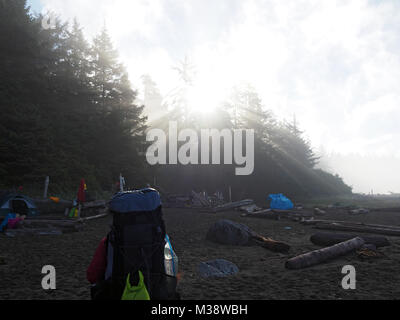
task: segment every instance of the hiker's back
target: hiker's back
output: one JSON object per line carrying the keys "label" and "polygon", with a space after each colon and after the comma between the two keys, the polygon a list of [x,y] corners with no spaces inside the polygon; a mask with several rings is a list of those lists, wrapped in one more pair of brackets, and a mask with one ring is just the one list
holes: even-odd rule
{"label": "hiker's back", "polygon": [[130,275],[130,281],[133,286],[138,283],[140,271],[143,276],[145,286],[149,294],[151,300],[164,300],[168,299],[168,292],[164,262],[164,253],[166,232],[162,214],[162,208],[159,193],[153,189],[145,189],[136,191],[119,193],[114,196],[110,202],[110,211],[113,216],[113,220],[112,229],[108,236],[107,247],[107,267],[105,277],[106,280],[112,283],[112,296],[116,299],[121,299],[127,284],[128,275]]}

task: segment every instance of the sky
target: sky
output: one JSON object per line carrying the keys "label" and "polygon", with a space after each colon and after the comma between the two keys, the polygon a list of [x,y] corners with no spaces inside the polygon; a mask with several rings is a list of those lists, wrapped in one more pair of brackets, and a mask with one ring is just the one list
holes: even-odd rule
{"label": "sky", "polygon": [[324,156],[321,166],[341,175],[347,183],[353,186],[355,192],[369,192],[372,188],[375,193],[400,192],[400,95],[398,84],[400,77],[400,1],[393,0],[166,0],[27,0],[33,11],[52,10],[64,20],[72,20],[75,16],[84,28],[88,40],[99,31],[105,23],[123,62],[127,68],[133,85],[140,90],[140,76],[149,73],[164,95],[173,89],[177,81],[177,74],[172,68],[187,55],[197,71],[195,85],[199,93],[207,92],[207,100],[210,105],[216,105],[224,98],[231,87],[239,83],[249,82],[258,90],[266,107],[274,112],[278,118],[297,119],[315,150]]}

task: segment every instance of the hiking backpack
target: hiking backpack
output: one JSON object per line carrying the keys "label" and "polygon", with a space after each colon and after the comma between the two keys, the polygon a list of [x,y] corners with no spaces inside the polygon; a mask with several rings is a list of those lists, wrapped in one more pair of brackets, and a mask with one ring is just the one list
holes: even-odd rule
{"label": "hiking backpack", "polygon": [[124,290],[128,276],[129,274],[132,286],[139,281],[139,270],[143,275],[146,288],[150,296],[151,300],[167,300],[171,295],[170,281],[165,273],[164,258],[165,237],[166,235],[165,224],[162,215],[162,210],[160,196],[156,189],[147,189],[117,193],[110,201],[110,212],[113,216],[113,220],[111,231],[107,237],[107,264],[105,280],[111,283],[111,296],[116,299],[120,299]]}

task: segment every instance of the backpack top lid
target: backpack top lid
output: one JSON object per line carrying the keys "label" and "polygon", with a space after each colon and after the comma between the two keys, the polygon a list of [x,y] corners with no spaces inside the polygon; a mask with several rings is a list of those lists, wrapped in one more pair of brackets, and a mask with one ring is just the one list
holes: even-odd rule
{"label": "backpack top lid", "polygon": [[150,188],[145,189],[125,192],[120,192],[114,195],[110,202],[109,208],[113,212],[123,213],[140,212],[152,211],[157,209],[161,205],[161,201],[160,196],[157,190]]}

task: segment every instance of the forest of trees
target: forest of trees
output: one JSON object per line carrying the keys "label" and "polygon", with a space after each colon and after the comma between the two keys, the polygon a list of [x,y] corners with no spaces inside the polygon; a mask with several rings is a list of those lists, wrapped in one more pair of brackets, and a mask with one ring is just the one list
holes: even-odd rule
{"label": "forest of trees", "polygon": [[[42,17],[31,16],[25,0],[4,0],[0,4],[0,188],[12,188],[20,185],[40,189],[46,176],[51,176],[53,192],[63,192],[76,189],[82,176],[86,179],[89,190],[109,191],[122,172],[129,186],[142,187],[155,180],[167,192],[185,192],[189,190],[226,191],[231,185],[236,198],[249,197],[265,199],[268,193],[285,193],[289,195],[333,195],[351,193],[351,188],[344,184],[341,178],[315,168],[318,159],[296,122],[278,122],[270,112],[266,111],[256,90],[249,85],[233,88],[231,97],[210,115],[192,112],[184,94],[191,84],[188,75],[189,66],[185,61],[177,70],[181,76],[181,83],[169,97],[162,97],[150,75],[143,75],[144,101],[151,113],[150,121],[143,115],[144,108],[137,98],[138,92],[133,90],[125,68],[118,60],[118,56],[105,27],[91,42],[86,39],[77,21],[70,24],[58,20],[55,29],[44,30],[41,23]],[[179,128],[255,129],[255,172],[248,176],[235,176],[234,165],[187,165],[149,166],[146,161],[146,130],[152,127],[167,128],[170,120],[177,121]]]}

